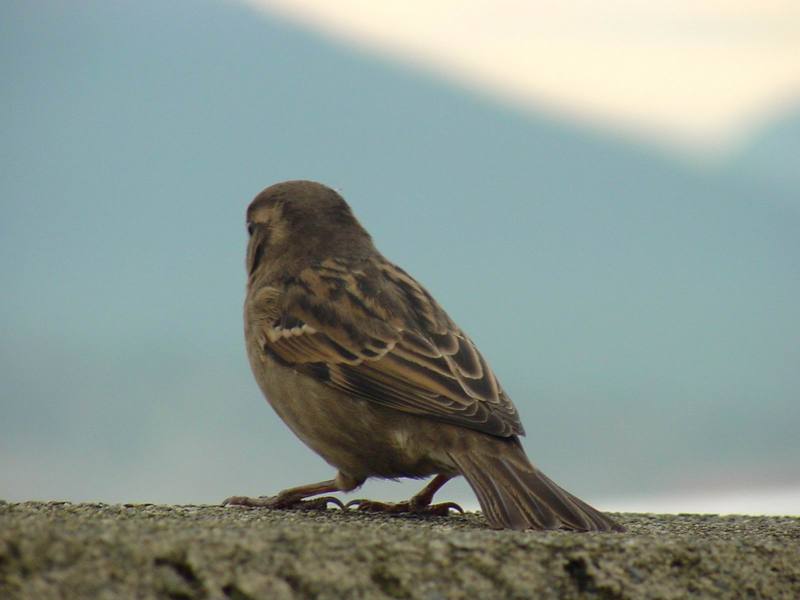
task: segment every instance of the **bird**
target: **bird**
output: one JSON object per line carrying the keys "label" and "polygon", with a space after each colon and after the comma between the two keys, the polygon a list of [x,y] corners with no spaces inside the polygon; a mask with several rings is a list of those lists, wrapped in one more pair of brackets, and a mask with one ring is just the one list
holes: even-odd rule
{"label": "bird", "polygon": [[616,521],[560,487],[530,462],[519,439],[525,432],[516,408],[474,343],[421,284],[382,255],[343,197],[336,190],[315,181],[295,180],[273,184],[257,195],[247,208],[247,282],[244,306],[244,330],[247,354],[254,377],[269,404],[295,435],[338,471],[333,479],[287,489],[271,497],[231,496],[222,505],[280,509],[325,508],[331,503],[346,508],[332,493],[353,491],[368,479],[433,478],[409,501],[392,503],[358,499],[346,504],[359,510],[445,515],[461,507],[451,502],[432,504],[435,493],[452,478],[463,475],[476,495],[489,528],[527,530],[624,531]]}

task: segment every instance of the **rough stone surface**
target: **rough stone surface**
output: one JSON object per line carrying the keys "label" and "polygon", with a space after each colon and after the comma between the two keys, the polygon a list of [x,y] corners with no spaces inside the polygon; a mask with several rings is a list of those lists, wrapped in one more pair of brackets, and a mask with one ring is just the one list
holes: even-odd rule
{"label": "rough stone surface", "polygon": [[800,518],[725,516],[623,514],[618,517],[630,530],[623,534],[592,534],[491,531],[478,513],[446,518],[371,515],[353,511],[295,512],[220,507],[46,503],[0,503],[0,599],[142,598],[247,600],[305,598],[395,598],[418,599],[499,598],[740,598],[800,599]]}

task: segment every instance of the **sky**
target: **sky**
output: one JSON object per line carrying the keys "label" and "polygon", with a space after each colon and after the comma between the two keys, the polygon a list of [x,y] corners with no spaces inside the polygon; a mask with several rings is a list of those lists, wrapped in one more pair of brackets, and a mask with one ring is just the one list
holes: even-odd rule
{"label": "sky", "polygon": [[[311,22],[239,2],[213,1],[9,2],[0,8],[0,279],[0,498],[213,503],[233,494],[262,494],[331,476],[331,468],[298,442],[269,409],[249,373],[242,338],[246,205],[262,188],[279,180],[310,177],[341,190],[384,254],[417,277],[477,343],[521,411],[529,454],[554,480],[603,508],[674,496],[713,497],[741,491],[777,499],[771,510],[784,510],[786,493],[800,487],[797,391],[800,387],[800,324],[796,308],[800,290],[800,183],[795,172],[800,95],[777,112],[761,107],[764,125],[751,132],[733,155],[711,165],[683,144],[671,146],[604,113],[596,125],[571,109],[552,110],[543,102],[522,103],[419,57],[410,60],[320,28]],[[363,495],[399,500],[414,492],[415,483],[369,483]],[[462,481],[447,485],[449,498],[469,503],[472,496]]]}
{"label": "sky", "polygon": [[338,39],[379,54],[389,56],[486,92],[515,105],[544,109],[700,155],[713,156],[727,152],[768,118],[800,95],[800,5],[790,0],[623,0],[566,2],[502,0],[433,0],[425,3],[390,0],[379,4],[355,0],[245,0],[250,4],[271,14],[278,13]]}

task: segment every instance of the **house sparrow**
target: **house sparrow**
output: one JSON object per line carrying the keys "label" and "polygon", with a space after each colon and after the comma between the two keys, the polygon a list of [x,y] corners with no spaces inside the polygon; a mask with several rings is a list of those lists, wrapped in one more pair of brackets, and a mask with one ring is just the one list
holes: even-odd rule
{"label": "house sparrow", "polygon": [[285,490],[274,497],[231,497],[222,504],[277,508],[324,507],[329,501],[341,505],[334,497],[306,498],[333,492],[354,490],[368,478],[435,477],[410,501],[393,504],[357,500],[360,509],[448,514],[454,503],[431,504],[434,493],[451,478],[463,474],[476,494],[485,517],[492,528],[598,531],[623,530],[615,521],[559,487],[529,462],[518,437],[525,434],[515,406],[474,344],[415,279],[382,256],[343,198],[335,190],[311,181],[287,181],[264,189],[248,207],[247,291],[244,306],[245,339],[249,361],[258,384],[275,411],[302,441],[338,470],[335,479]]}

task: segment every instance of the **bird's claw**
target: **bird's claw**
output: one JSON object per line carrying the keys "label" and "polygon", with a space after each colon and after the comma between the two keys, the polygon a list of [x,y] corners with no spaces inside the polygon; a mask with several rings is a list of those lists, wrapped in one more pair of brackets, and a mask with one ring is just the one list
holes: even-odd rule
{"label": "bird's claw", "polygon": [[433,514],[441,516],[448,516],[451,509],[463,515],[465,512],[461,506],[454,502],[445,502],[427,506],[427,510]]}
{"label": "bird's claw", "polygon": [[329,503],[335,505],[341,510],[345,510],[345,505],[338,498],[331,496],[324,496],[322,497],[314,498],[307,500],[300,501],[301,506],[295,507],[302,510],[327,510]]}
{"label": "bird's claw", "polygon": [[279,495],[268,497],[259,497],[233,496],[228,498],[222,502],[221,506],[238,506],[250,508],[261,508],[291,510],[326,510],[329,503],[339,507],[341,510],[345,510],[345,506],[338,498],[331,496],[325,496],[308,499]]}
{"label": "bird's claw", "polygon": [[394,503],[387,503],[362,499],[355,499],[346,503],[344,507],[346,509],[353,507],[360,511],[371,512],[380,512],[392,514],[403,513],[407,513],[437,516],[448,516],[451,509],[463,514],[464,510],[457,504],[453,502],[448,502],[436,504],[422,505],[418,505],[410,501]]}

